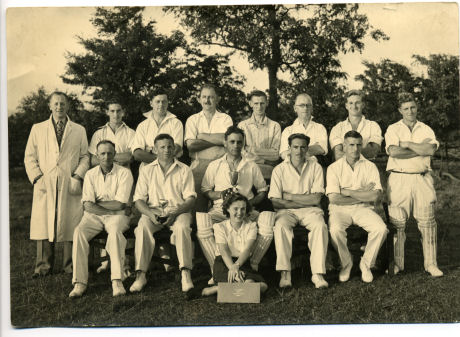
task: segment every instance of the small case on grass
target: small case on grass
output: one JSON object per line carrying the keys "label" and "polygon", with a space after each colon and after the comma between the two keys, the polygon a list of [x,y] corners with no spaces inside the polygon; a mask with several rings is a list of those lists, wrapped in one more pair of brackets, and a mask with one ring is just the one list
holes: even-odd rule
{"label": "small case on grass", "polygon": [[218,282],[218,289],[217,302],[222,303],[260,303],[260,283],[236,283]]}

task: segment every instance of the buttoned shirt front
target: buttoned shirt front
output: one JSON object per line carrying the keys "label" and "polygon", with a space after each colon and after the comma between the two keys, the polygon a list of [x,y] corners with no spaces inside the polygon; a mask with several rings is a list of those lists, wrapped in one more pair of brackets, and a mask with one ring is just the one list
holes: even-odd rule
{"label": "buttoned shirt front", "polygon": [[112,170],[105,175],[105,178],[100,166],[99,165],[87,171],[84,179],[81,202],[83,203],[87,201],[95,203],[99,201],[117,201],[123,203],[127,203],[130,196],[133,183],[133,177],[130,170],[114,163]]}
{"label": "buttoned shirt front", "polygon": [[288,140],[289,136],[295,133],[299,133],[307,135],[310,139],[310,145],[318,143],[324,151],[326,155],[328,151],[328,146],[327,133],[326,128],[321,124],[314,122],[312,117],[306,128],[304,126],[302,122],[298,118],[294,121],[292,125],[285,128],[282,133],[281,137],[280,154],[289,149]]}
{"label": "buttoned shirt front", "polygon": [[96,155],[97,151],[97,145],[100,141],[104,140],[108,140],[112,141],[115,145],[115,149],[117,153],[125,153],[131,151],[131,144],[135,134],[135,131],[127,126],[123,121],[122,124],[116,129],[114,134],[112,129],[108,123],[100,128],[93,134],[88,150],[92,155]]}
{"label": "buttoned shirt front", "polygon": [[247,146],[265,149],[271,149],[279,152],[281,137],[281,128],[279,124],[266,116],[259,122],[256,121],[253,114],[250,118],[240,122],[237,127],[241,128],[245,133],[245,141]]}
{"label": "buttoned shirt front", "polygon": [[132,142],[131,149],[133,153],[137,149],[145,150],[154,147],[154,141],[157,135],[162,133],[169,134],[174,139],[174,143],[183,146],[183,126],[179,119],[173,114],[168,111],[167,110],[166,115],[159,126],[153,117],[153,111],[149,111],[143,115],[147,118],[138,125]]}
{"label": "buttoned shirt front", "polygon": [[[363,115],[357,128],[356,131],[360,133],[363,138],[363,147],[366,147],[368,143],[372,142],[381,145],[382,140],[383,140],[382,136],[381,129],[378,124],[374,121],[367,120]],[[332,150],[336,146],[344,143],[344,137],[345,133],[352,130],[352,126],[348,118],[345,120],[340,122],[333,127],[330,133],[329,140],[330,145]]]}
{"label": "buttoned shirt front", "polygon": [[[204,110],[189,117],[186,122],[185,129],[185,141],[197,139],[198,134],[203,133],[214,134],[225,133],[229,127],[233,125],[233,121],[229,115],[218,111],[215,112],[209,125],[204,112]],[[215,146],[199,151],[193,152],[191,156],[193,160],[200,159],[205,159],[212,160],[217,158],[224,154],[224,150],[223,146]]]}
{"label": "buttoned shirt front", "polygon": [[[256,223],[248,220],[244,220],[240,228],[236,231],[231,224],[229,219],[224,221],[213,225],[215,240],[216,244],[227,244],[228,247],[231,253],[232,257],[239,257],[250,240],[256,240],[257,234],[257,227]],[[221,255],[219,251],[217,255]]]}
{"label": "buttoned shirt front", "polygon": [[[385,135],[386,151],[389,155],[388,148],[393,145],[398,147],[401,141],[407,141],[421,144],[425,139],[429,139],[429,144],[435,144],[437,149],[439,147],[439,143],[436,139],[435,135],[432,129],[424,123],[417,121],[412,130],[401,120],[389,126]],[[420,173],[432,170],[431,169],[430,165],[431,157],[429,156],[418,156],[406,159],[400,159],[389,156],[387,166],[387,171],[395,170],[393,171],[412,173]]]}
{"label": "buttoned shirt front", "polygon": [[157,159],[151,163],[146,165],[139,170],[139,177],[137,182],[133,200],[144,200],[150,208],[163,206],[161,201],[167,201],[167,206],[175,207],[185,202],[188,197],[196,197],[196,193],[194,189],[194,181],[191,169],[186,165],[176,160],[173,163],[164,174]]}
{"label": "buttoned shirt front", "polygon": [[269,198],[283,199],[283,193],[300,194],[324,193],[324,181],[323,170],[314,158],[308,158],[302,167],[300,175],[291,163],[290,159],[286,160],[278,165],[273,169],[270,185],[270,190],[268,194]]}
{"label": "buttoned shirt front", "polygon": [[[251,200],[254,196],[252,189],[253,185],[256,188],[257,192],[267,191],[268,188],[258,165],[252,161],[242,158],[236,169],[238,173],[238,178],[236,187],[239,193]],[[207,168],[202,181],[201,191],[204,192],[215,190],[216,191],[221,191],[232,188],[229,165],[227,161],[227,155],[225,155],[220,158],[211,162]],[[214,206],[222,206],[222,199],[214,200]]]}
{"label": "buttoned shirt front", "polygon": [[334,193],[341,194],[341,188],[353,190],[359,190],[373,182],[374,185],[373,190],[382,190],[379,173],[376,165],[361,155],[359,159],[352,168],[344,156],[330,165],[327,170],[326,182],[326,194]]}

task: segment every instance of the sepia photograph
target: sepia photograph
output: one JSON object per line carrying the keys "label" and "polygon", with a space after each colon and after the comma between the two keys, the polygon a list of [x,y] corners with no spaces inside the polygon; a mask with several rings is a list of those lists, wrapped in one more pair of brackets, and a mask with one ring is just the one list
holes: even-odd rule
{"label": "sepia photograph", "polygon": [[377,325],[399,325],[403,329],[434,323],[456,329],[460,320],[460,187],[459,12],[457,2],[349,3],[327,2],[296,3],[244,2],[205,3],[193,2],[173,3],[93,4],[20,5],[11,0],[2,11],[6,41],[2,46],[2,116],[5,127],[2,143],[3,165],[7,176],[2,178],[4,227],[2,234],[3,285],[3,325],[19,333],[47,327],[188,327],[181,333],[202,334],[190,327],[248,327],[240,333],[282,333],[281,328],[310,327],[312,332],[322,326],[331,327],[336,335],[352,326],[377,329]]}

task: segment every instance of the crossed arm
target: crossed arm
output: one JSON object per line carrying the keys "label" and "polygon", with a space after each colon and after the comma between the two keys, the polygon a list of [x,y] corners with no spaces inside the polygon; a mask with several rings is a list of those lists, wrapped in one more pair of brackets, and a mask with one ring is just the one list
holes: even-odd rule
{"label": "crossed arm", "polygon": [[376,202],[381,196],[381,190],[373,190],[375,183],[370,183],[363,188],[359,190],[354,190],[342,188],[340,189],[340,193],[331,193],[328,195],[329,199],[332,204],[343,205],[351,205],[364,202]]}
{"label": "crossed arm", "polygon": [[115,200],[110,200],[112,201],[99,201],[95,202],[89,201],[85,201],[83,205],[85,211],[98,215],[115,215],[118,211],[123,210],[126,208],[126,204]]}
{"label": "crossed arm", "polygon": [[185,142],[187,147],[190,152],[195,152],[199,151],[215,146],[222,146],[224,141],[224,133],[199,133],[196,139],[189,139]]}
{"label": "crossed arm", "polygon": [[315,206],[319,205],[321,198],[322,193],[302,194],[295,194],[284,192],[283,194],[283,198],[273,198],[271,199],[274,209],[289,209],[304,208],[310,206]]}
{"label": "crossed arm", "polygon": [[406,141],[400,141],[399,146],[393,145],[388,147],[388,152],[390,156],[399,159],[406,159],[413,158],[419,156],[433,156],[436,150],[436,145],[430,143],[431,139],[427,138],[421,143],[417,143]]}

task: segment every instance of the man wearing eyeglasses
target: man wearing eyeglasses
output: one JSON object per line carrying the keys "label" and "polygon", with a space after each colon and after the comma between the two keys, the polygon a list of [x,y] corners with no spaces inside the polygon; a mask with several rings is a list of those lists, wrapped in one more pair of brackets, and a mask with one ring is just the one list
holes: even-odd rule
{"label": "man wearing eyeglasses", "polygon": [[283,131],[281,136],[280,155],[284,161],[290,154],[288,140],[289,136],[296,133],[306,134],[310,139],[310,144],[307,153],[307,157],[316,156],[322,156],[326,155],[328,151],[327,138],[327,132],[325,127],[321,124],[314,122],[312,114],[313,110],[312,98],[306,93],[301,93],[296,98],[294,106],[294,110],[298,116],[291,126],[286,127]]}
{"label": "man wearing eyeglasses", "polygon": [[[202,181],[201,190],[212,202],[213,206],[207,213],[197,212],[197,236],[205,256],[212,270],[215,257],[216,247],[212,225],[228,218],[222,212],[222,203],[229,191],[236,191],[248,198],[251,205],[256,208],[266,198],[268,187],[257,164],[242,157],[242,151],[244,143],[244,131],[232,125],[224,134],[224,147],[226,151],[225,155],[211,162],[207,168]],[[259,212],[252,210],[249,216],[252,221],[258,220],[258,229],[259,233],[251,259],[251,265],[256,271],[260,261],[268,248],[273,238],[274,212]],[[252,188],[255,187],[257,194],[253,195]]]}

